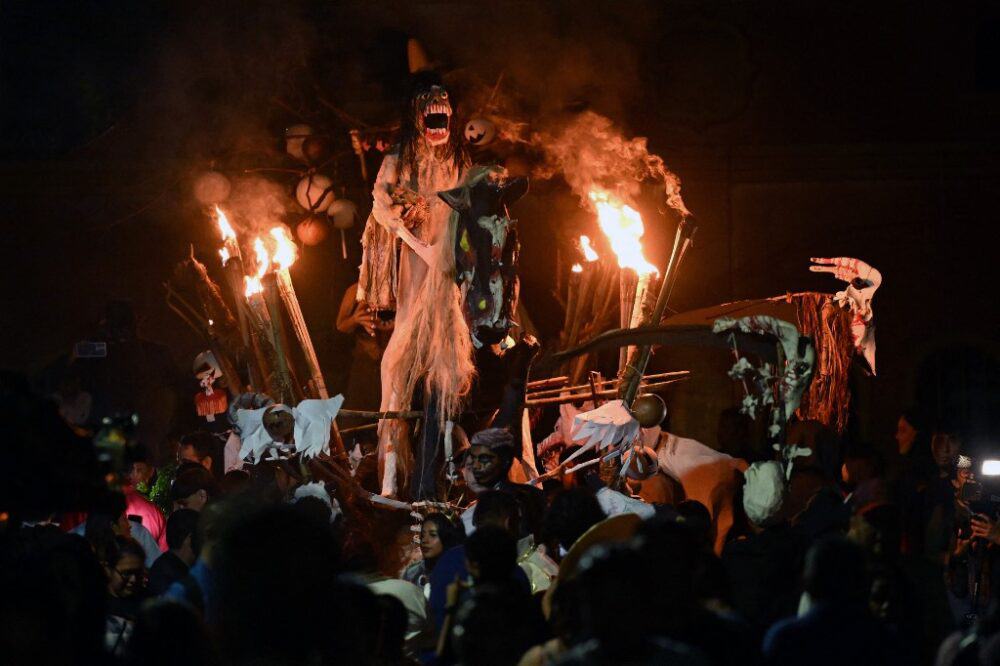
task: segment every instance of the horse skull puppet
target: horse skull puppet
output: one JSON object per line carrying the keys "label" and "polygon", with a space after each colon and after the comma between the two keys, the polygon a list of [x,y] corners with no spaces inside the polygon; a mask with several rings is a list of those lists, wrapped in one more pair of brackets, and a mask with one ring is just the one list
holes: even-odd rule
{"label": "horse skull puppet", "polygon": [[477,167],[463,186],[439,194],[455,212],[455,277],[460,290],[463,311],[474,347],[478,380],[468,400],[468,413],[461,423],[470,433],[487,426],[511,428],[522,406],[531,362],[537,353],[539,345],[532,336],[526,336],[517,345],[508,333],[516,324],[514,320],[519,294],[518,259],[520,248],[515,220],[509,216],[508,208],[528,191],[528,180],[522,177],[509,178],[503,169],[492,167]]}

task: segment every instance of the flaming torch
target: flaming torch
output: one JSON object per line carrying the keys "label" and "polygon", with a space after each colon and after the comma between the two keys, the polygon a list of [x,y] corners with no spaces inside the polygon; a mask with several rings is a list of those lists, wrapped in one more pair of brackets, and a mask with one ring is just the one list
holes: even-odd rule
{"label": "flaming torch", "polygon": [[[619,278],[620,290],[620,327],[628,328],[637,326],[641,320],[643,304],[652,278],[658,275],[658,269],[644,257],[640,240],[644,233],[644,224],[638,211],[611,196],[608,192],[595,190],[590,192],[590,198],[596,209],[599,226],[607,237],[616,256],[620,270]],[[626,360],[631,349],[620,350],[619,371],[624,371]]]}
{"label": "flaming torch", "polygon": [[297,257],[297,249],[286,228],[281,226],[270,229],[270,234],[276,243],[276,250],[272,258],[274,265],[278,289],[291,320],[294,331],[305,356],[315,393],[323,400],[329,397],[313,344],[290,277],[289,269]]}

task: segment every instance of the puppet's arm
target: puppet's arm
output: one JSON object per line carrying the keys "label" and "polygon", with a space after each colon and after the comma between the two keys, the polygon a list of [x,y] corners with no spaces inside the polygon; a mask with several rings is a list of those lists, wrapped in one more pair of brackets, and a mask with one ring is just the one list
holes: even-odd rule
{"label": "puppet's arm", "polygon": [[397,235],[427,264],[431,264],[431,250],[429,246],[418,238],[409,230],[400,214],[401,210],[398,204],[393,200],[392,191],[397,180],[398,157],[392,154],[386,154],[373,188],[373,215],[378,223],[391,232]]}

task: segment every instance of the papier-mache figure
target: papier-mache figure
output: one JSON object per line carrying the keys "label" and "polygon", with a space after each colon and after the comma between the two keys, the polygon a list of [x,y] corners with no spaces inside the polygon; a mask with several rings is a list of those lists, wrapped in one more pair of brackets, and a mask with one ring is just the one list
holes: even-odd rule
{"label": "papier-mache figure", "polygon": [[228,408],[228,400],[226,391],[215,385],[224,377],[221,368],[213,352],[205,350],[194,359],[192,371],[199,382],[201,389],[196,395],[194,400],[198,416],[204,417],[208,423],[215,422],[218,415],[226,413]]}
{"label": "papier-mache figure", "polygon": [[242,442],[240,458],[257,464],[263,459],[278,459],[298,453],[306,459],[329,452],[332,423],[343,402],[343,395],[328,399],[306,399],[293,408],[282,404],[274,404],[256,409],[237,409],[237,421]]}
{"label": "papier-mache figure", "polygon": [[875,328],[872,301],[875,293],[883,282],[881,272],[863,261],[852,257],[813,258],[810,271],[831,273],[838,279],[847,283],[847,287],[834,295],[834,301],[842,307],[849,308],[852,314],[851,328],[856,350],[866,361],[873,375],[876,373],[875,356],[876,347],[874,334]]}
{"label": "papier-mache figure", "polygon": [[[469,164],[459,134],[451,131],[453,110],[450,96],[439,76],[431,72],[417,72],[402,113],[399,144],[385,156],[373,190],[373,208],[363,236],[363,256],[357,298],[376,311],[395,310],[395,331],[385,350],[381,366],[382,395],[380,408],[384,411],[408,409],[418,385],[422,385],[425,403],[433,402],[439,424],[459,413],[462,397],[468,392],[474,372],[473,348],[455,280],[454,226],[449,224],[453,209],[437,194],[461,185]],[[388,420],[381,422],[379,452],[385,496],[397,494],[397,468],[406,474],[412,466],[405,423]]]}

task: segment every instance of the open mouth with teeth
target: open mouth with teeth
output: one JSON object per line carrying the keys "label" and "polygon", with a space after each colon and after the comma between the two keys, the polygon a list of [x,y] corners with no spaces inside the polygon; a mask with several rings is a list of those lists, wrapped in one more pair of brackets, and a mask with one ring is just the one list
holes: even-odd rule
{"label": "open mouth with teeth", "polygon": [[431,145],[438,145],[447,141],[449,134],[449,124],[452,111],[449,105],[438,102],[434,102],[426,106],[423,112],[423,124],[425,137]]}

